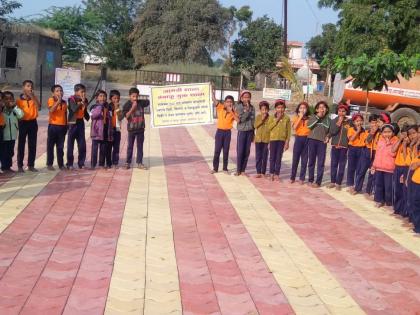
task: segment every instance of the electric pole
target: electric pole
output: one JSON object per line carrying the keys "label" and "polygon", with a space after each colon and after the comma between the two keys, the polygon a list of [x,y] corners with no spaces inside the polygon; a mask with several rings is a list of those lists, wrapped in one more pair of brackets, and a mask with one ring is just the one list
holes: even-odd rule
{"label": "electric pole", "polygon": [[283,0],[284,2],[283,9],[284,7],[284,13],[283,11],[284,17],[284,23],[283,28],[284,34],[283,32],[284,40],[284,54],[285,58],[288,58],[288,47],[287,43],[288,39],[288,0]]}

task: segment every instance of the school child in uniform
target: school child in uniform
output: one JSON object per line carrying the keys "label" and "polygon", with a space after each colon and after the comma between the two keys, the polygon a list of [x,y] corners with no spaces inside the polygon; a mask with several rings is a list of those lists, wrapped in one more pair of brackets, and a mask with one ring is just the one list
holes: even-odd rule
{"label": "school child in uniform", "polygon": [[405,125],[401,131],[399,135],[398,140],[394,145],[391,151],[396,154],[395,163],[395,167],[393,179],[394,180],[393,187],[394,213],[402,215],[405,209],[407,198],[406,184],[409,166],[409,162],[407,166],[410,154],[409,149],[408,125]]}
{"label": "school child in uniform", "polygon": [[331,183],[326,187],[331,188],[335,188],[340,191],[345,171],[347,161],[348,141],[347,132],[350,127],[350,123],[346,117],[349,113],[349,108],[345,103],[340,103],[337,107],[337,117],[332,120],[330,126],[329,135],[331,138]]}
{"label": "school child in uniform", "polygon": [[137,154],[136,161],[138,169],[147,170],[147,167],[143,163],[143,150],[145,131],[145,120],[144,116],[145,108],[149,106],[150,103],[149,100],[139,100],[139,96],[140,92],[137,88],[131,88],[129,91],[130,100],[125,103],[123,107],[122,111],[119,112],[120,120],[127,119],[128,139],[127,152],[127,156],[125,168],[130,170],[131,165],[134,147],[134,143],[136,140]]}
{"label": "school child in uniform", "polygon": [[34,85],[31,80],[25,80],[22,84],[22,93],[15,103],[22,110],[24,114],[23,118],[19,122],[18,145],[17,159],[18,169],[20,173],[24,172],[23,165],[25,150],[26,140],[28,140],[28,171],[35,172],[39,171],[35,167],[35,163],[37,143],[37,138],[38,126],[37,122],[38,112],[41,108],[41,105],[33,90]]}
{"label": "school child in uniform", "polygon": [[348,129],[348,134],[347,134],[349,142],[348,154],[347,185],[351,193],[355,193],[355,182],[356,172],[359,167],[360,169],[360,162],[364,161],[363,152],[366,145],[365,142],[367,135],[363,127],[363,116],[360,114],[355,114],[352,118],[353,126]]}
{"label": "school child in uniform", "polygon": [[50,170],[54,170],[53,164],[54,160],[54,147],[56,147],[57,161],[60,170],[64,170],[64,146],[65,138],[67,130],[67,104],[63,99],[63,88],[59,85],[55,85],[51,87],[52,97],[48,99],[49,119],[47,142],[47,168]]}
{"label": "school child in uniform", "polygon": [[[315,105],[315,114],[310,116],[308,123],[308,126],[311,131],[308,137],[308,162],[309,176],[308,180],[311,187],[318,188],[321,186],[324,172],[326,153],[328,138],[328,134],[331,122],[329,116],[329,108],[327,102],[321,101]],[[315,163],[317,166],[317,176],[315,181]]]}
{"label": "school child in uniform", "polygon": [[255,108],[250,104],[251,98],[251,91],[243,90],[240,95],[240,101],[235,111],[237,113],[239,120],[237,126],[238,133],[237,138],[237,170],[234,176],[239,176],[245,173],[250,153],[251,144],[254,139]]}
{"label": "school child in uniform", "polygon": [[117,90],[111,90],[109,98],[110,102],[109,106],[110,105],[112,112],[112,142],[109,146],[108,150],[111,150],[112,164],[115,168],[118,168],[119,161],[119,157],[121,138],[121,126],[120,121],[118,118],[118,113],[121,111],[120,106],[120,92]]}
{"label": "school child in uniform", "polygon": [[231,139],[231,131],[234,122],[237,118],[233,108],[234,104],[234,99],[231,95],[226,96],[223,103],[219,103],[216,98],[215,93],[215,89],[213,89],[213,103],[216,107],[217,119],[217,130],[215,136],[215,147],[213,161],[213,169],[210,173],[217,173],[219,169],[220,155],[223,149],[223,172],[227,174],[229,172],[228,169],[229,154]]}
{"label": "school child in uniform", "polygon": [[[369,131],[365,143],[366,143],[366,147],[370,152],[370,163],[369,170],[371,169],[373,163],[376,151],[377,143],[379,139],[380,134],[378,126],[378,122],[379,116],[375,114],[369,115]],[[374,186],[374,175],[369,171],[368,172],[368,178],[366,188],[366,197],[370,197],[372,195]]]}
{"label": "school child in uniform", "polygon": [[411,179],[411,187],[409,195],[411,207],[411,220],[414,226],[414,232],[420,233],[420,153],[417,149],[416,155],[410,165],[410,173],[412,174]]}
{"label": "school child in uniform", "polygon": [[291,124],[289,116],[285,114],[286,104],[284,100],[275,100],[275,114],[269,118],[270,140],[270,170],[271,180],[273,181],[277,180],[280,181],[279,175],[280,173],[283,154],[284,151],[288,150],[291,133]]}
{"label": "school child in uniform", "polygon": [[[410,166],[419,153],[420,139],[418,130],[416,125],[411,125],[408,129],[407,133],[409,138],[408,158],[405,162]],[[401,215],[404,217],[409,218],[410,221],[412,221],[412,198],[409,196],[412,194],[413,186],[412,175],[413,177],[413,171],[410,167],[407,174],[407,179],[405,184],[407,193],[407,197],[405,206],[403,211]]]}
{"label": "school child in uniform", "polygon": [[[0,90],[0,166],[1,164],[2,157],[3,151],[3,131],[5,124],[3,113],[4,104],[3,99],[3,94]],[[3,173],[0,168],[0,174],[2,174]]]}
{"label": "school child in uniform", "polygon": [[308,136],[311,130],[308,128],[309,110],[309,105],[305,102],[301,102],[296,109],[296,114],[292,120],[292,127],[294,131],[295,135],[295,139],[293,149],[292,170],[291,172],[290,183],[294,183],[296,179],[297,171],[299,164],[300,159],[301,166],[299,179],[299,183],[303,184],[305,180],[308,161]]}
{"label": "school child in uniform", "polygon": [[87,112],[88,101],[86,97],[86,87],[82,84],[76,84],[74,87],[74,95],[68,99],[68,120],[67,118],[68,126],[67,153],[67,167],[69,170],[73,170],[74,158],[74,142],[77,141],[78,153],[78,165],[79,169],[85,168],[86,152],[85,127],[84,120],[88,121],[90,118],[88,111]]}
{"label": "school child in uniform", "polygon": [[16,105],[13,93],[9,91],[4,91],[3,96],[4,106],[2,116],[4,120],[4,127],[2,131],[2,139],[1,168],[3,172],[8,173],[12,173],[15,172],[11,169],[13,161],[15,142],[18,132],[19,120],[24,117],[24,112]]}
{"label": "school child in uniform", "polygon": [[94,170],[98,162],[98,148],[99,150],[99,167],[108,168],[112,167],[112,162],[109,149],[108,151],[108,142],[112,142],[112,137],[113,133],[112,126],[112,113],[106,101],[107,99],[106,91],[100,90],[96,94],[96,104],[92,106],[90,113],[91,119],[91,129],[92,149],[91,168]]}
{"label": "school child in uniform", "polygon": [[259,105],[260,110],[260,114],[257,115],[255,120],[254,127],[256,132],[255,135],[256,166],[257,175],[255,177],[260,178],[266,175],[269,148],[268,148],[270,141],[270,135],[269,120],[270,122],[269,108],[270,106],[268,102],[262,101]]}
{"label": "school child in uniform", "polygon": [[394,136],[395,128],[392,124],[384,124],[381,129],[381,136],[377,145],[377,149],[374,162],[371,170],[375,176],[375,186],[374,199],[377,207],[388,206],[392,206],[393,182],[393,175],[395,168],[395,153],[392,152],[392,148],[397,140]]}

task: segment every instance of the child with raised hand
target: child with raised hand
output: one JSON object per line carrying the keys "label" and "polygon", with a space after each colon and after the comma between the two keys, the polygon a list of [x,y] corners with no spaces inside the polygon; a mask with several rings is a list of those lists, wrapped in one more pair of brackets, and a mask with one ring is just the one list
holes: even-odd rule
{"label": "child with raised hand", "polygon": [[256,132],[255,137],[256,164],[257,178],[260,178],[266,175],[268,156],[269,149],[268,148],[270,140],[270,132],[269,123],[270,119],[269,110],[269,104],[266,100],[259,103],[260,112],[261,113],[257,115],[255,120],[254,127]]}
{"label": "child with raised hand", "polygon": [[110,152],[110,150],[108,150],[109,142],[112,142],[112,137],[113,133],[112,126],[112,111],[106,101],[107,99],[107,93],[100,89],[96,94],[96,104],[92,106],[90,113],[92,121],[91,124],[92,153],[91,164],[91,168],[94,170],[98,162],[98,148],[99,150],[99,167],[108,168],[112,167],[112,162]]}
{"label": "child with raised hand", "polygon": [[292,170],[291,172],[290,183],[294,183],[296,179],[297,171],[300,160],[301,166],[299,180],[299,184],[303,184],[305,180],[308,161],[308,136],[310,133],[310,129],[308,128],[309,110],[309,106],[307,102],[301,102],[296,109],[296,114],[292,120],[292,128],[295,134],[295,139],[293,149]]}
{"label": "child with raised hand", "polygon": [[271,116],[269,121],[270,137],[270,170],[271,180],[273,181],[277,180],[280,181],[279,175],[280,173],[283,154],[284,151],[288,150],[291,133],[291,125],[289,116],[285,114],[286,106],[285,101],[280,99],[275,101],[275,114]]}
{"label": "child with raised hand", "polygon": [[406,162],[409,160],[409,148],[408,125],[404,125],[401,131],[395,144],[393,145],[392,152],[396,154],[395,161],[394,180],[393,187],[394,213],[402,215],[405,210],[407,197],[406,184],[409,166],[411,164]]}
{"label": "child with raised hand", "polygon": [[53,164],[54,160],[54,147],[56,147],[57,157],[57,162],[60,170],[64,170],[64,146],[65,138],[67,130],[67,103],[63,99],[63,88],[59,85],[53,85],[51,89],[52,96],[48,99],[49,119],[47,142],[47,168],[50,170],[54,170]]}
{"label": "child with raised hand", "polygon": [[331,138],[331,183],[326,187],[331,188],[335,188],[340,191],[345,171],[347,161],[348,141],[347,132],[350,127],[350,123],[347,118],[349,111],[348,106],[344,103],[340,103],[337,107],[337,117],[332,120],[330,126],[329,135]]}
{"label": "child with raised hand", "polygon": [[131,167],[134,145],[135,141],[137,145],[137,153],[136,162],[139,169],[147,170],[147,167],[143,163],[143,149],[145,133],[145,116],[144,118],[145,109],[150,104],[149,100],[140,100],[139,97],[140,91],[136,88],[131,88],[129,91],[129,95],[130,99],[124,105],[122,109],[119,113],[120,120],[127,119],[128,138],[127,153],[126,166],[125,164],[126,169],[130,169]]}
{"label": "child with raised hand", "polygon": [[413,190],[413,183],[412,178],[414,170],[411,169],[410,166],[417,156],[419,152],[420,139],[417,125],[412,125],[407,128],[407,133],[409,140],[409,144],[407,147],[407,156],[406,163],[409,167],[406,178],[405,185],[404,189],[405,189],[407,194],[406,197],[406,202],[404,206],[404,209],[401,214],[403,217],[407,217],[412,221],[412,199],[410,196]]}
{"label": "child with raised hand", "polygon": [[88,111],[87,112],[88,101],[86,97],[86,87],[82,84],[76,84],[74,87],[74,95],[68,99],[68,117],[67,122],[69,126],[68,128],[67,149],[67,167],[69,170],[73,170],[74,158],[74,142],[77,141],[78,153],[78,165],[79,169],[85,168],[86,152],[85,125],[84,120],[88,121],[90,118]]}
{"label": "child with raised hand", "polygon": [[[378,122],[379,116],[375,114],[369,115],[369,131],[368,131],[365,143],[366,143],[366,147],[369,151],[370,155],[370,164],[369,169],[371,168],[373,163],[376,152],[377,143],[380,135],[380,132],[378,126]],[[368,170],[368,178],[366,188],[366,197],[370,198],[373,192],[374,184],[374,175]]]}
{"label": "child with raised hand", "polygon": [[[311,131],[308,137],[308,149],[309,155],[308,162],[309,176],[308,180],[311,187],[318,188],[321,186],[324,173],[327,145],[329,138],[329,130],[331,122],[329,115],[329,105],[324,101],[320,101],[315,106],[315,114],[310,116],[308,123],[308,126]],[[315,181],[315,164],[317,167],[317,176]]]}
{"label": "child with raised hand", "polygon": [[121,137],[121,124],[118,115],[121,110],[120,107],[120,92],[117,90],[111,90],[109,98],[110,102],[110,108],[112,111],[112,128],[113,132],[112,137],[112,142],[108,148],[111,152],[112,161],[112,165],[116,168],[118,168]]}
{"label": "child with raised hand", "polygon": [[364,120],[362,114],[357,113],[352,116],[353,127],[349,127],[347,135],[349,144],[348,155],[347,183],[347,185],[351,194],[355,194],[358,192],[358,188],[357,191],[355,185],[356,174],[359,174],[359,177],[361,177],[363,173],[363,169],[366,168],[365,174],[370,164],[369,162],[367,168],[365,166],[366,162],[366,158],[364,155],[364,150],[366,146],[366,142],[367,134],[363,126]]}
{"label": "child with raised hand", "polygon": [[33,90],[34,86],[33,82],[30,80],[25,80],[22,84],[22,93],[16,102],[16,105],[23,111],[24,115],[19,121],[18,146],[17,160],[18,166],[18,172],[24,172],[23,168],[23,164],[25,153],[26,140],[28,140],[28,171],[35,172],[39,171],[34,166],[35,162],[37,145],[38,122],[37,124],[38,111],[41,109],[41,105]]}
{"label": "child with raised hand", "polygon": [[245,173],[250,153],[251,145],[254,138],[255,109],[251,104],[251,92],[247,90],[241,91],[239,104],[237,106],[235,111],[238,116],[238,121],[237,128],[238,132],[237,139],[237,170],[234,176],[239,176]]}
{"label": "child with raised hand", "polygon": [[1,158],[1,168],[3,172],[8,173],[12,173],[15,172],[11,169],[13,161],[15,142],[18,132],[18,126],[19,122],[24,116],[24,112],[16,105],[13,93],[9,91],[4,91],[3,96],[4,106],[2,115],[4,119],[5,125],[2,131],[3,135],[2,149]]}
{"label": "child with raised hand", "polygon": [[375,186],[374,199],[377,207],[388,206],[392,206],[393,192],[393,175],[395,168],[395,154],[392,149],[394,145],[398,140],[394,137],[395,131],[394,125],[390,124],[384,124],[381,129],[381,136],[378,141],[376,154],[371,171],[375,176]]}
{"label": "child with raised hand", "polygon": [[234,99],[231,95],[226,96],[223,103],[218,102],[215,95],[215,90],[213,87],[213,103],[216,107],[217,119],[217,129],[215,137],[215,147],[213,161],[213,169],[210,173],[217,173],[219,169],[220,155],[223,149],[223,173],[229,173],[228,168],[229,154],[231,139],[231,130],[233,126],[234,121],[238,119],[233,108],[234,104]]}
{"label": "child with raised hand", "polygon": [[410,168],[409,177],[410,185],[408,193],[409,204],[410,210],[410,219],[414,226],[414,232],[420,233],[420,152],[418,149],[419,144],[417,141],[416,145],[415,154],[410,164]]}

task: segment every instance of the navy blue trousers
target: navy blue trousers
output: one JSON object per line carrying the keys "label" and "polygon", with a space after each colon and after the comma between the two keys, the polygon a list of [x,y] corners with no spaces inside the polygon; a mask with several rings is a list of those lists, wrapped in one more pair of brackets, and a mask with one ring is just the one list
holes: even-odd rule
{"label": "navy blue trousers", "polygon": [[1,162],[1,169],[4,170],[8,170],[12,167],[13,161],[15,143],[15,139],[10,141],[2,141],[1,144],[1,150],[0,154]]}
{"label": "navy blue trousers", "polygon": [[362,154],[363,149],[364,148],[360,147],[349,146],[348,152],[348,156],[347,177],[347,186],[352,187],[350,186],[354,186],[355,182],[355,180],[356,170]]}
{"label": "navy blue trousers", "polygon": [[363,149],[362,147],[361,155],[359,161],[357,165],[355,177],[355,191],[358,192],[362,192],[363,188],[363,186],[366,174],[369,169],[371,165],[371,162],[370,149],[369,149],[365,147]]}
{"label": "navy blue trousers", "polygon": [[19,123],[18,144],[17,161],[18,167],[23,167],[23,162],[25,153],[26,139],[28,139],[28,167],[34,167],[36,155],[37,139],[38,125],[36,120],[31,120],[27,121],[21,120]]}
{"label": "navy blue trousers", "polygon": [[47,148],[47,166],[52,166],[54,162],[54,147],[56,147],[57,163],[59,167],[64,167],[64,146],[65,138],[67,130],[67,126],[53,125],[50,124],[48,127]]}
{"label": "navy blue trousers", "polygon": [[279,175],[280,173],[283,154],[284,151],[285,141],[270,141],[270,174],[275,175]]}
{"label": "navy blue trousers", "polygon": [[237,140],[237,172],[241,173],[245,172],[249,158],[251,145],[254,137],[254,130],[251,130],[247,131],[238,131]]}
{"label": "navy blue trousers", "polygon": [[339,185],[343,184],[342,183],[345,172],[345,169],[347,161],[347,153],[348,149],[340,147],[340,148],[333,146],[332,145],[331,152],[331,183]]}
{"label": "navy blue trousers", "polygon": [[231,138],[231,130],[227,130],[217,129],[215,137],[215,146],[213,162],[213,170],[218,171],[219,167],[220,155],[223,149],[223,171],[228,171],[228,166],[229,154]]}
{"label": "navy blue trousers", "polygon": [[143,151],[144,139],[145,135],[144,134],[145,131],[146,130],[142,129],[137,131],[128,132],[127,158],[126,162],[131,165],[134,148],[134,142],[136,141],[137,152],[136,161],[137,164],[142,164],[143,162]]}
{"label": "navy blue trousers", "polygon": [[118,165],[119,163],[120,148],[121,138],[121,132],[116,130],[114,127],[113,134],[113,141],[111,145],[112,164],[114,165]]}
{"label": "navy blue trousers", "polygon": [[[408,166],[396,166],[394,173],[394,194],[393,198],[394,202],[394,209],[395,213],[401,215],[406,216],[405,212],[407,203],[407,187],[405,183],[408,173]],[[403,175],[403,182],[401,182],[401,178]]]}
{"label": "navy blue trousers", "polygon": [[393,190],[393,173],[386,172],[380,171],[376,171],[375,174],[375,191],[374,198],[375,202],[386,204],[388,206],[392,206]]}
{"label": "navy blue trousers", "polygon": [[419,184],[412,182],[411,192],[410,196],[412,207],[412,214],[411,218],[414,225],[414,230],[416,233],[420,233],[420,184]]}
{"label": "navy blue trousers", "polygon": [[67,144],[67,167],[73,166],[74,160],[74,143],[76,140],[78,149],[78,166],[83,167],[85,163],[86,157],[86,148],[85,131],[85,127],[83,119],[78,119],[75,124],[69,125]]}
{"label": "navy blue trousers", "polygon": [[313,183],[315,179],[315,164],[317,167],[317,171],[316,184],[321,185],[323,177],[325,165],[326,154],[327,144],[322,141],[312,139],[308,139],[308,167],[309,175],[308,182]]}
{"label": "navy blue trousers", "polygon": [[108,141],[98,140],[92,140],[91,161],[91,165],[92,167],[96,167],[98,163],[98,149],[99,151],[99,166],[105,166],[106,162],[106,166],[110,167],[112,166],[112,162],[111,153],[112,142]]}
{"label": "navy blue trousers", "polygon": [[303,182],[305,180],[308,161],[308,140],[307,136],[295,136],[295,140],[293,148],[293,155],[291,175],[290,179],[294,181],[296,179],[297,171],[299,164],[299,160],[301,164],[301,167],[299,179]]}
{"label": "navy blue trousers", "polygon": [[[366,193],[370,195],[373,193],[374,189],[374,180],[375,176],[369,172],[368,175],[368,179],[366,187]],[[370,167],[371,169],[375,156],[376,152],[374,149],[371,154],[371,162]]]}
{"label": "navy blue trousers", "polygon": [[261,174],[265,175],[266,174],[268,158],[268,152],[269,152],[268,148],[269,144],[268,143],[258,142],[260,143],[255,143],[256,159],[256,168],[257,174]]}

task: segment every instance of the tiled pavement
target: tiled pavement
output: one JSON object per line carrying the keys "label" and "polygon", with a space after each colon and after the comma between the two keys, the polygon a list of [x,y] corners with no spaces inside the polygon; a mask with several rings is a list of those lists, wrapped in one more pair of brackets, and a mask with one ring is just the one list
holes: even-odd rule
{"label": "tiled pavement", "polygon": [[[252,177],[235,177],[223,174],[209,175],[212,154],[214,126],[199,127],[148,130],[145,145],[145,162],[151,167],[149,171],[134,170],[51,172],[0,177],[0,314],[89,314],[228,314],[420,314],[420,239],[387,211],[375,208],[361,196],[351,197],[346,193],[269,181]],[[44,117],[40,123],[37,165],[41,169],[45,163],[46,122]],[[287,152],[284,158],[282,177],[286,178],[290,168],[291,153]],[[231,159],[235,159],[236,136],[232,136]],[[248,169],[253,173],[253,155]],[[121,153],[125,156],[125,141]]]}

